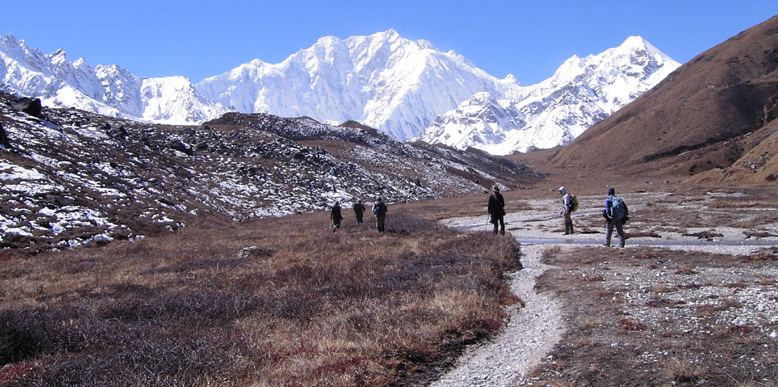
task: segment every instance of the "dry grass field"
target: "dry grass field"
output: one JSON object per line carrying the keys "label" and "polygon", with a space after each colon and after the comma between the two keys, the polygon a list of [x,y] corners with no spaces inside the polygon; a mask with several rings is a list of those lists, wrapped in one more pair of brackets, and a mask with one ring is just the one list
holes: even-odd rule
{"label": "dry grass field", "polygon": [[21,258],[3,251],[0,268],[0,385],[151,385],[184,386],[202,385],[331,386],[424,384],[436,368],[449,362],[468,344],[499,331],[505,317],[503,306],[520,302],[506,287],[501,274],[519,268],[518,245],[513,239],[486,233],[458,233],[424,217],[423,205],[390,206],[386,233],[377,233],[370,217],[359,227],[347,211],[342,229],[333,233],[325,212],[245,223],[214,224],[209,228],[188,228],[143,240]]}
{"label": "dry grass field", "polygon": [[[470,216],[485,226],[485,195],[391,205],[385,234],[376,232],[370,216],[358,227],[348,209],[341,229],[332,233],[327,212],[240,223],[215,221],[207,226],[190,227],[141,240],[32,256],[16,256],[5,251],[0,257],[0,385],[241,385],[282,386],[425,385],[451,365],[466,345],[484,340],[500,332],[506,318],[505,306],[523,303],[507,288],[503,274],[521,268],[516,240],[483,232],[461,232],[445,227],[446,219]],[[778,251],[768,247],[756,254],[737,256],[630,246],[626,249],[581,247],[549,248],[543,260],[554,268],[538,279],[537,291],[552,293],[563,302],[566,334],[546,358],[518,383],[541,386],[701,385],[778,386],[778,316],[771,316],[775,303]],[[776,237],[770,225],[778,223],[778,213],[759,209],[778,207],[772,187],[724,188],[632,181],[622,181],[617,191],[631,198],[634,218],[627,229],[630,239],[671,237],[716,240],[720,229],[740,230],[748,238]],[[514,219],[552,214],[559,184],[571,187],[586,206],[599,206],[606,186],[602,179],[564,181],[560,176],[551,176],[541,185],[504,192],[513,238],[534,230],[555,235],[563,230],[558,220],[520,222]],[[574,219],[582,238],[602,238],[602,221],[585,207]]]}

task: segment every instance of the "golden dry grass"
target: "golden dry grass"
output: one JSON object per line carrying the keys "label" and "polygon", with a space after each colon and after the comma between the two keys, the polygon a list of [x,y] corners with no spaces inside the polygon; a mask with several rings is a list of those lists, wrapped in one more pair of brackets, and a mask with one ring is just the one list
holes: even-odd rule
{"label": "golden dry grass", "polygon": [[[378,385],[421,383],[467,344],[497,332],[505,317],[503,305],[519,302],[502,280],[502,272],[519,268],[517,245],[511,238],[482,233],[456,233],[420,216],[427,212],[414,206],[391,206],[386,233],[378,233],[369,223],[358,226],[347,216],[342,229],[333,234],[326,214],[318,213],[240,224],[219,224],[209,228],[190,228],[144,240],[32,257],[4,256],[0,276],[0,363],[0,384],[149,385]],[[246,257],[238,255],[248,247],[254,247]]]}

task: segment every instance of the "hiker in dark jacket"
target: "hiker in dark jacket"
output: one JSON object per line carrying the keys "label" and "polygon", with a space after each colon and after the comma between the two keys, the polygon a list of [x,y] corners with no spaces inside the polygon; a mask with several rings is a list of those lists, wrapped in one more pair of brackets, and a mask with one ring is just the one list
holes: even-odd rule
{"label": "hiker in dark jacket", "polygon": [[362,223],[363,223],[363,215],[366,208],[365,207],[362,203],[361,200],[358,199],[353,207],[358,225]]}
{"label": "hiker in dark jacket", "polygon": [[497,185],[494,185],[488,201],[488,212],[490,215],[490,221],[494,226],[494,233],[498,234],[498,221],[499,223],[499,230],[502,235],[505,235],[504,218],[505,213],[504,208],[504,200]]}
{"label": "hiker in dark jacket", "polygon": [[[623,229],[623,225],[626,221],[628,213],[628,210],[626,205],[621,198],[615,196],[615,188],[609,188],[608,192],[608,196],[605,201],[605,209],[603,213],[607,223],[605,247],[610,247],[611,243],[613,228],[615,227],[620,239],[620,247],[624,248],[626,238]],[[623,206],[623,210],[616,207],[620,207]]]}
{"label": "hiker in dark jacket", "polygon": [[562,196],[562,201],[563,207],[560,215],[564,215],[565,231],[564,235],[569,235],[573,234],[573,223],[571,218],[571,214],[573,210],[573,200],[571,195],[567,191],[565,187],[560,187],[559,191]]}
{"label": "hiker in dark jacket", "polygon": [[385,221],[388,210],[387,206],[383,202],[381,198],[378,198],[376,202],[373,206],[372,211],[376,218],[377,231],[382,232],[385,230]]}
{"label": "hiker in dark jacket", "polygon": [[337,200],[331,210],[330,218],[332,219],[333,223],[333,232],[338,231],[336,230],[340,228],[342,217],[341,212],[341,208],[338,201]]}

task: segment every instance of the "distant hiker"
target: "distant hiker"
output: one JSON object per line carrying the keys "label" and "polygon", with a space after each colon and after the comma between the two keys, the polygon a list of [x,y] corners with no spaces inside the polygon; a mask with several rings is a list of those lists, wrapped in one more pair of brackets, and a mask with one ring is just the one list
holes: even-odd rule
{"label": "distant hiker", "polygon": [[614,226],[615,226],[620,239],[620,247],[624,248],[626,238],[623,229],[623,224],[626,223],[628,213],[628,209],[622,198],[615,196],[615,188],[609,188],[608,192],[608,196],[605,201],[605,209],[602,214],[606,218],[607,224],[606,241],[605,246],[610,248],[612,234]]}
{"label": "distant hiker", "polygon": [[377,231],[382,232],[385,230],[385,221],[388,210],[387,206],[383,203],[382,198],[378,198],[376,202],[373,206],[372,211],[376,218]]}
{"label": "distant hiker", "polygon": [[488,204],[488,212],[490,215],[490,221],[494,226],[493,230],[496,235],[498,232],[498,222],[499,224],[499,230],[502,235],[505,235],[504,218],[505,213],[504,208],[504,200],[497,185],[492,186],[492,192],[489,197]]}
{"label": "distant hiker", "polygon": [[562,196],[562,211],[560,211],[560,215],[564,217],[565,230],[564,235],[570,235],[574,233],[573,228],[573,223],[571,217],[572,212],[576,210],[574,207],[574,201],[573,196],[568,193],[565,187],[560,187],[559,191]]}
{"label": "distant hiker", "polygon": [[333,223],[333,232],[338,231],[336,230],[340,228],[342,217],[341,212],[341,208],[338,201],[337,200],[331,210],[331,213],[330,218],[332,219]]}
{"label": "distant hiker", "polygon": [[366,209],[364,205],[362,204],[361,200],[358,199],[353,207],[358,225],[362,223],[363,223],[363,216],[364,212]]}

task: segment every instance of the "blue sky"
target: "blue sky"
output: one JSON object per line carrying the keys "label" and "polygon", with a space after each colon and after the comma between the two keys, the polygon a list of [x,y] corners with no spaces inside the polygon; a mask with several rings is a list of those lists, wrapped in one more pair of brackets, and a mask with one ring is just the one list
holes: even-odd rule
{"label": "blue sky", "polygon": [[533,84],[549,77],[568,57],[595,54],[619,45],[629,36],[639,35],[676,60],[682,63],[736,34],[778,14],[778,0],[712,1],[708,0],[578,1],[403,0],[319,1],[288,0],[276,1],[199,1],[132,0],[71,1],[43,0],[34,3],[3,0],[0,35],[10,34],[47,54],[63,48],[72,62],[82,56],[91,66],[116,64],[139,76],[148,77],[184,75],[194,82],[223,73],[254,58],[276,64],[301,49],[311,47],[319,37],[331,35],[342,39],[356,35],[368,35],[393,28],[403,37],[414,40],[425,39],[443,51],[454,50],[494,76],[501,77],[512,73],[525,85]]}

